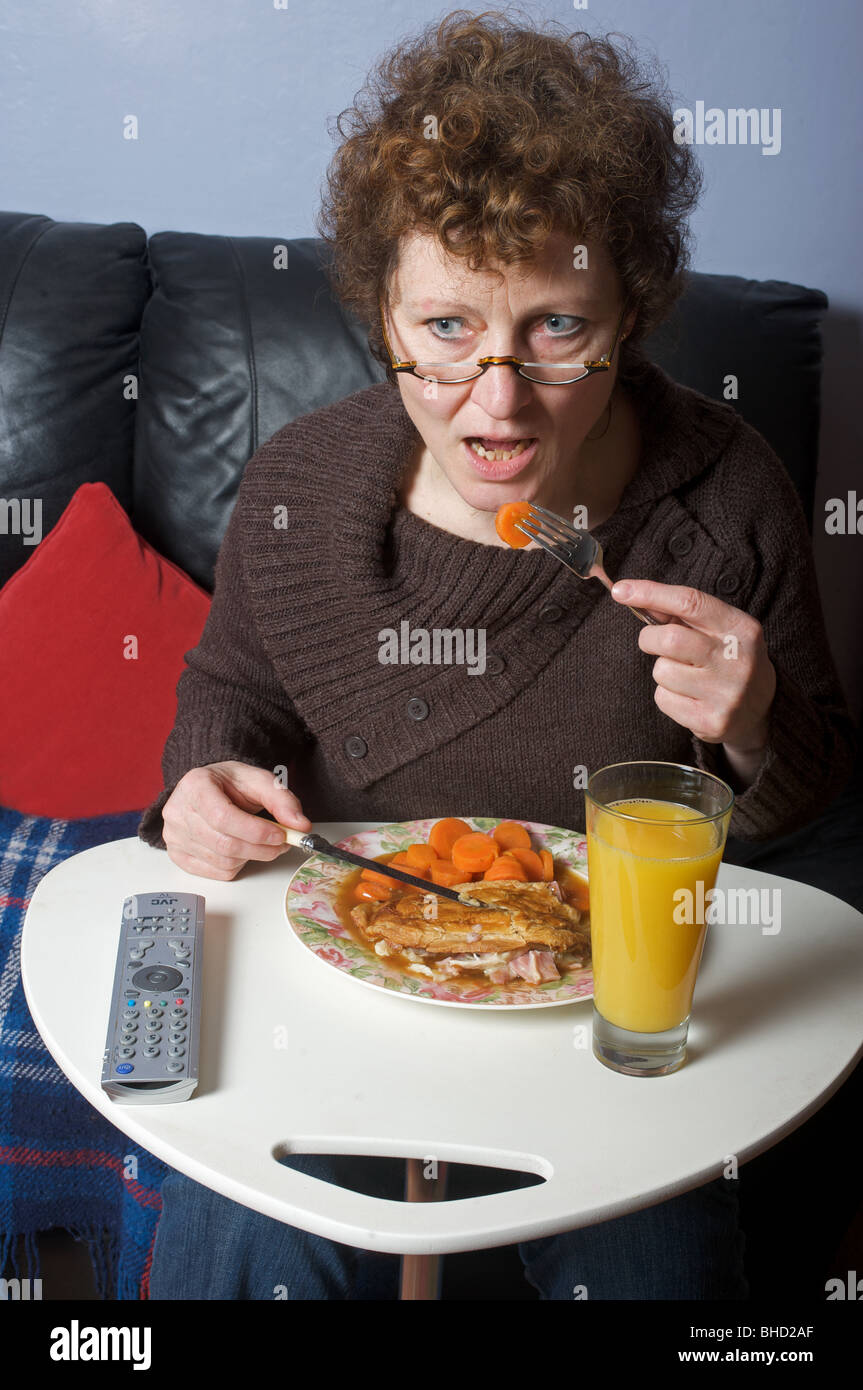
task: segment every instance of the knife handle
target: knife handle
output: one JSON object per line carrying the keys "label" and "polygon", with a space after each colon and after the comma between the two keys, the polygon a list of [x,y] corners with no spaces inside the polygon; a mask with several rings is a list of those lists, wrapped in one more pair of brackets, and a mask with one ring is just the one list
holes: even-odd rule
{"label": "knife handle", "polygon": [[307,848],[305,841],[310,832],[303,832],[276,822],[285,833],[286,843],[299,848]]}

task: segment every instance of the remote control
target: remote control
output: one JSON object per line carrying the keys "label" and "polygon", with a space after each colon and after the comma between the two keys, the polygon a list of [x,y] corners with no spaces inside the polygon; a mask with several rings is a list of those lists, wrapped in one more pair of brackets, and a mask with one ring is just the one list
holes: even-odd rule
{"label": "remote control", "polygon": [[197,1085],[204,914],[205,900],[198,894],[168,891],[135,894],[125,899],[101,1078],[102,1089],[115,1100],[128,1104],[177,1102],[189,1099]]}

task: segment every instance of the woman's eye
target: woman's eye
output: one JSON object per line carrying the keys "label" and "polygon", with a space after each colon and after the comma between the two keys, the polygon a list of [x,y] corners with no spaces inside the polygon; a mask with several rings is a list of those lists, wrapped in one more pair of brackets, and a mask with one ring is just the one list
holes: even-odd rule
{"label": "woman's eye", "polygon": [[552,325],[552,336],[566,336],[577,331],[583,326],[584,320],[580,317],[557,314],[546,315],[545,323]]}
{"label": "woman's eye", "polygon": [[[440,317],[435,319],[427,320],[425,326],[442,325],[450,326],[461,324],[463,320],[452,317]],[[450,338],[456,336],[446,331],[439,332],[433,328],[436,333],[436,336]]]}

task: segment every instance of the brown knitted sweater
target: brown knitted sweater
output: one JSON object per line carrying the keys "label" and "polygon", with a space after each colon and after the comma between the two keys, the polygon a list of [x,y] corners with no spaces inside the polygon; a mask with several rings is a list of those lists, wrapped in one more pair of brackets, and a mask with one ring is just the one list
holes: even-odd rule
{"label": "brown knitted sweater", "polygon": [[[652,657],[637,646],[640,624],[595,581],[579,581],[543,550],[516,551],[463,539],[401,508],[395,492],[418,437],[396,387],[384,382],[297,419],[277,432],[248,462],[218,560],[213,604],[202,636],[179,680],[177,717],[163,754],[164,791],[141,818],[139,835],[163,848],[161,808],[177,781],[191,768],[232,758],[271,769],[290,766],[289,783],[310,819],[389,821],[450,815],[524,818],[584,830],[584,781],[573,771],[631,759],[682,761],[725,775],[721,746],[705,744],[657,709]],[[781,835],[813,819],[840,791],[851,768],[856,739],[824,631],[811,548],[801,504],[784,468],[764,439],[731,408],[674,383],[658,367],[642,363],[624,378],[639,415],[642,459],[613,516],[595,529],[610,575],[694,586],[749,612],[761,622],[777,678],[767,752],[752,786],[738,794],[730,834],[749,840]],[[383,629],[411,637],[416,629],[485,630],[487,655],[482,675],[438,649],[439,664],[384,664],[379,658]],[[287,508],[287,528],[275,524],[281,507]]]}

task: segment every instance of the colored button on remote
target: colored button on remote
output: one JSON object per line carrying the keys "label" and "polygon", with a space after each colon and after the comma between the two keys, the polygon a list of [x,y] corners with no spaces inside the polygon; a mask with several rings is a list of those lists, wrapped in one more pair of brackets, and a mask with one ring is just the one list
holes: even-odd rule
{"label": "colored button on remote", "polygon": [[122,1063],[117,1065],[115,1069],[118,1074],[127,1074],[133,1071],[134,1069],[133,1065],[129,1063]]}

